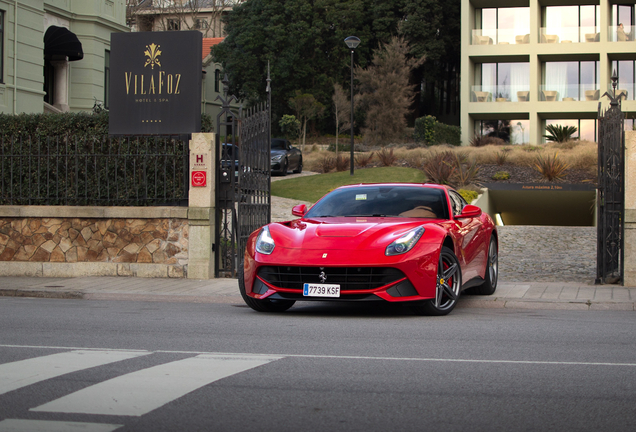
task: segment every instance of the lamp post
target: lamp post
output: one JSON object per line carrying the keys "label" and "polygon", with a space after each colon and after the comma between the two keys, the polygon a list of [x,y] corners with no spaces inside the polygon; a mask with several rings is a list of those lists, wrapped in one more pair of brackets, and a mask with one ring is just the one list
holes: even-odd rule
{"label": "lamp post", "polygon": [[351,126],[351,137],[350,160],[350,175],[354,175],[354,78],[353,73],[354,51],[360,43],[360,39],[355,36],[349,36],[344,40],[347,46],[351,51]]}

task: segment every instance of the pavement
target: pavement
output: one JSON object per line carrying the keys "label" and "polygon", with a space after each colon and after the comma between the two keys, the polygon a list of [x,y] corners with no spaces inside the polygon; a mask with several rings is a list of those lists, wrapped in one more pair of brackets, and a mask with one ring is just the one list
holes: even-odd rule
{"label": "pavement", "polygon": [[[160,279],[120,277],[41,278],[37,277],[0,277],[0,296],[72,299],[211,303],[244,304],[238,290],[238,283],[236,279],[191,280],[170,278]],[[496,293],[490,296],[463,295],[456,307],[534,309],[587,310],[636,310],[636,287],[626,287],[615,285],[594,285],[577,282],[512,282],[500,281]]]}

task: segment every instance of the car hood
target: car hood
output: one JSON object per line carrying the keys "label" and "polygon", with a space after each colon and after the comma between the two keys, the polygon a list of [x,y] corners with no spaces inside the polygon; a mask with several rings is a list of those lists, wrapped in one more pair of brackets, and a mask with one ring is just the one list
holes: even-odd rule
{"label": "car hood", "polygon": [[273,157],[278,155],[282,155],[286,154],[286,150],[270,150],[270,156]]}
{"label": "car hood", "polygon": [[431,242],[439,242],[444,235],[446,231],[442,225],[442,220],[421,219],[389,217],[385,218],[350,218],[341,218],[300,219],[289,222],[275,223],[269,225],[270,233],[277,247],[292,249],[317,250],[355,250],[384,249],[393,241],[410,230],[420,226],[425,226],[425,232],[420,241],[424,243]]}

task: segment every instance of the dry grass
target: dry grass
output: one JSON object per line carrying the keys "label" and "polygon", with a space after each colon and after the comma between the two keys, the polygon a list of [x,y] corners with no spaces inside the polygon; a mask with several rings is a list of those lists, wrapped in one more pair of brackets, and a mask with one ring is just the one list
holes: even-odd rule
{"label": "dry grass", "polygon": [[[533,167],[539,154],[544,155],[553,154],[558,151],[559,159],[572,169],[578,169],[585,170],[593,174],[597,169],[597,144],[589,141],[571,141],[564,143],[549,143],[538,146],[522,145],[510,145],[506,147],[505,163],[511,165]],[[493,165],[501,161],[501,157],[504,147],[496,145],[487,145],[480,147],[463,146],[459,147],[441,146],[424,147],[409,149],[405,146],[399,147],[393,147],[386,152],[393,150],[393,154],[396,159],[395,165],[406,165],[421,169],[424,162],[431,159],[435,154],[448,151],[456,153],[467,160],[475,161],[477,165],[486,164]],[[303,156],[305,168],[311,171],[323,172],[324,160],[327,156],[335,159],[335,153],[324,150],[312,148],[312,152],[305,152]],[[356,152],[356,158],[368,156],[373,152]],[[375,156],[371,165],[379,163],[378,152],[375,148]]]}

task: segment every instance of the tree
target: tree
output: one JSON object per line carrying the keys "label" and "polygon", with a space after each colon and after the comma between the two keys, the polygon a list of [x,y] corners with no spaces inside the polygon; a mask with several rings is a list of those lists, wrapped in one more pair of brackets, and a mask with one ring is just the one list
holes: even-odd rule
{"label": "tree", "polygon": [[563,126],[555,124],[551,124],[546,126],[547,135],[543,136],[549,141],[559,142],[559,143],[578,139],[571,137],[578,131],[577,127],[573,126]]}
{"label": "tree", "polygon": [[[459,26],[460,0],[397,0],[389,2],[381,0],[251,0],[235,6],[231,12],[222,18],[227,36],[224,41],[213,48],[214,60],[222,64],[230,79],[230,92],[248,102],[266,100],[265,84],[268,60],[271,66],[272,92],[272,105],[274,116],[279,118],[287,111],[288,101],[297,89],[312,95],[322,104],[330,107],[334,83],[341,83],[347,92],[350,74],[350,52],[343,42],[346,36],[357,35],[362,41],[355,51],[355,63],[363,68],[370,63],[375,48],[390,41],[391,35],[402,34],[411,47],[410,56],[420,59],[425,57],[430,61],[414,69],[411,82],[414,86],[433,79],[444,82],[458,73],[460,40]],[[456,95],[453,78],[445,89],[450,95]],[[333,122],[329,120],[322,127],[333,130]]]}
{"label": "tree", "polygon": [[374,52],[373,64],[366,69],[357,68],[355,74],[360,83],[361,104],[366,113],[366,123],[363,133],[365,142],[372,144],[387,144],[392,140],[403,136],[406,125],[406,117],[414,97],[414,88],[409,82],[410,73],[412,69],[423,63],[424,59],[417,60],[408,56],[409,47],[403,38],[393,37],[389,43],[383,45]]}
{"label": "tree", "polygon": [[286,139],[288,139],[292,136],[298,136],[298,132],[300,129],[300,122],[295,116],[291,115],[284,115],[279,122],[280,128]]}
{"label": "tree", "polygon": [[306,134],[307,121],[321,116],[324,112],[325,106],[316,100],[312,94],[303,94],[299,89],[293,98],[289,99],[289,105],[296,113],[296,117],[299,121],[300,126],[299,131],[299,137],[302,137],[302,142],[301,151],[305,150],[304,149]]}

